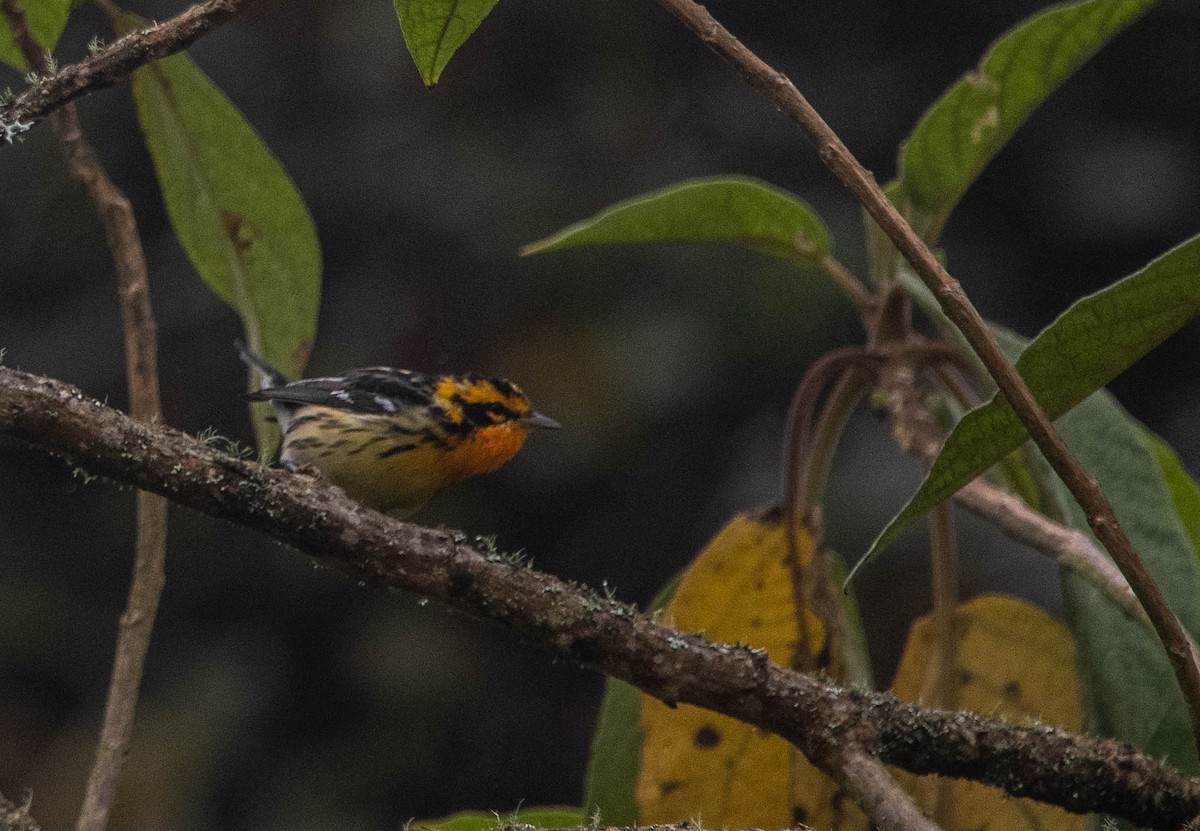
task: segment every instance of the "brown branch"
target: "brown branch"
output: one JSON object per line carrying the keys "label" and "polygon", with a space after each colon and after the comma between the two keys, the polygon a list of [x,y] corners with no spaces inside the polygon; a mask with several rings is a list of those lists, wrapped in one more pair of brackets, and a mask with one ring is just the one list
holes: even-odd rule
{"label": "brown branch", "polygon": [[[163,585],[167,527],[167,501],[161,496],[139,490],[136,503],[135,549],[131,583],[124,611],[119,621],[114,661],[97,750],[77,824],[77,831],[104,831],[120,772],[129,748],[144,663]],[[84,136],[75,105],[68,102],[50,115],[71,175],[83,185],[104,226],[118,276],[118,290],[124,334],[127,382],[132,417],[147,422],[162,420],[157,369],[156,325],[151,307],[146,263],[131,204],[122,191],[113,183]],[[0,0],[0,7],[29,65],[41,76],[49,72],[47,59],[27,28],[24,11],[19,0]]]}
{"label": "brown branch", "polygon": [[834,777],[871,821],[871,827],[879,829],[899,829],[903,831],[940,831],[940,825],[925,815],[912,796],[903,789],[887,770],[872,748],[859,743],[842,745],[832,757],[842,775]]}
{"label": "brown branch", "polygon": [[35,62],[26,56],[40,79],[0,108],[0,145],[13,139],[69,102],[88,93],[124,82],[133,71],[155,59],[166,57],[185,49],[202,36],[226,21],[248,4],[251,0],[207,0],[192,6],[164,23],[151,25],[126,35],[82,61],[59,68],[57,72],[50,73],[38,47],[39,60]]}
{"label": "brown branch", "polygon": [[[587,825],[555,828],[543,827],[539,831],[703,831],[703,827],[699,821],[690,820],[668,825],[662,824],[656,824],[644,826],[607,826]],[[502,824],[496,827],[496,831],[528,831],[532,826],[522,823],[519,810],[510,817],[501,815],[500,819]],[[792,827],[791,831],[812,831],[811,827],[802,823],[798,824]],[[5,830],[0,826],[0,831]]]}
{"label": "brown branch", "polygon": [[1073,455],[1015,368],[1006,360],[983,320],[960,287],[881,190],[870,173],[855,158],[841,140],[785,75],[769,66],[725,29],[705,8],[690,0],[658,0],[659,4],[676,16],[704,43],[733,66],[740,76],[797,124],[806,138],[815,146],[821,159],[850,190],[934,294],[947,317],[959,328],[1032,438],[1084,511],[1091,528],[1113,558],[1146,611],[1167,654],[1188,707],[1194,738],[1200,747],[1200,667],[1193,659],[1188,639],[1098,485]]}
{"label": "brown branch", "polygon": [[0,366],[0,430],[51,449],[101,475],[163,494],[181,505],[263,531],[373,586],[416,592],[508,628],[563,658],[621,678],[663,701],[691,703],[721,712],[782,736],[829,773],[851,748],[912,771],[969,778],[1080,812],[1104,812],[1146,827],[1173,829],[1200,813],[1200,780],[1191,779],[1120,742],[1076,736],[1054,728],[1004,725],[967,713],[932,710],[897,701],[887,694],[847,691],[770,663],[762,651],[714,643],[662,627],[628,606],[593,594],[470,543],[462,532],[430,529],[395,521],[357,505],[329,485],[236,458],[170,428],[138,422],[60,382]]}

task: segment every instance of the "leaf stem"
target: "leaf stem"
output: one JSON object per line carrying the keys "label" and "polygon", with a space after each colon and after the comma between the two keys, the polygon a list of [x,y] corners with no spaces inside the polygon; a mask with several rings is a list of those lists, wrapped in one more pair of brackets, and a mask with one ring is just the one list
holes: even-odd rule
{"label": "leaf stem", "polygon": [[831,255],[824,255],[820,262],[821,269],[838,285],[847,296],[855,307],[862,319],[864,327],[869,329],[874,310],[875,302],[874,296],[858,278],[843,264]]}
{"label": "leaf stem", "polygon": [[723,27],[705,8],[690,0],[656,0],[734,68],[742,78],[794,121],[817,150],[821,159],[852,192],[933,293],[948,318],[959,328],[1043,454],[1083,509],[1091,528],[1116,562],[1149,617],[1166,652],[1186,702],[1196,745],[1200,748],[1200,669],[1192,658],[1186,635],[1141,559],[1095,479],[1076,460],[1012,364],[1007,361],[980,316],[963,291],[879,188],[872,174],[861,165],[836,134],[786,76],[764,62]]}
{"label": "leaf stem", "polygon": [[[820,504],[825,483],[840,435],[852,410],[862,398],[877,373],[874,369],[863,370],[863,366],[877,363],[879,359],[863,347],[843,347],[826,353],[811,364],[793,394],[785,427],[783,468],[784,472],[784,502],[788,528],[794,529],[811,509]],[[822,393],[833,378],[837,379],[814,432],[813,421]]]}

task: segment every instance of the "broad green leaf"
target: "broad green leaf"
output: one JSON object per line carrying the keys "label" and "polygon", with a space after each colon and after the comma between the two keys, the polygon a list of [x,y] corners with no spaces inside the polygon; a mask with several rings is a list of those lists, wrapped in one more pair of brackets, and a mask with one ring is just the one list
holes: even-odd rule
{"label": "broad green leaf", "polygon": [[830,251],[830,237],[825,225],[807,203],[784,191],[752,178],[734,175],[690,180],[619,203],[590,218],[574,224],[551,236],[523,247],[522,254],[540,253],[579,245],[676,241],[720,241],[737,243],[773,256],[808,266],[817,266]]}
{"label": "broad green leaf", "polygon": [[[321,255],[313,222],[293,182],[242,115],[184,54],[146,64],[133,74],[133,91],[141,128],[147,143],[173,228],[194,267],[208,286],[237,312],[242,321],[248,346],[290,377],[297,377],[306,363],[315,333],[321,278]],[[260,453],[267,453],[274,443],[264,420],[257,423]]]}
{"label": "broad green leaf", "polygon": [[[926,615],[913,623],[891,691],[900,699],[937,707],[968,710],[1018,723],[1032,720],[1078,733],[1082,726],[1074,643],[1068,630],[1042,610],[1022,600],[1002,595],[982,595],[960,605],[955,614],[956,655],[954,701],[939,701],[935,691],[940,659],[934,615]],[[1011,797],[994,788],[962,780],[949,784],[935,776],[920,776],[903,771],[893,771],[899,784],[947,831],[1044,831],[1082,831],[1086,819],[1051,805]]]}
{"label": "broad green leaf", "polygon": [[404,825],[408,828],[435,831],[499,831],[504,827],[527,826],[538,828],[570,828],[582,826],[586,821],[581,808],[551,806],[522,808],[506,813],[479,811],[464,811],[440,819],[430,820],[414,820]]}
{"label": "broad green leaf", "polygon": [[[1066,616],[1076,638],[1090,729],[1125,740],[1195,776],[1200,770],[1186,708],[1160,642],[1142,626],[1130,620],[1090,582],[1067,570],[1062,571]],[[1193,638],[1200,637],[1200,567],[1190,535],[1177,514],[1171,490],[1143,428],[1105,392],[1096,393],[1063,418],[1058,425],[1060,433],[1112,503],[1122,525],[1169,604]],[[1090,534],[1085,516],[1059,482],[1071,525]]]}
{"label": "broad green leaf", "polygon": [[[1106,383],[1200,312],[1200,236],[1180,245],[1134,274],[1072,305],[1022,352],[1016,366],[1046,413],[1055,420]],[[1027,433],[1006,399],[997,393],[990,402],[968,413],[955,428],[919,490],[874,542],[867,557],[887,546],[918,517],[946,499],[1026,440]]]}
{"label": "broad green leaf", "polygon": [[[72,5],[71,0],[26,0],[23,4],[28,28],[33,37],[40,46],[47,51],[52,51],[65,26]],[[28,64],[19,48],[14,41],[12,31],[4,15],[0,15],[0,61],[20,71],[28,70]]]}
{"label": "broad green leaf", "polygon": [[436,84],[449,60],[475,30],[499,0],[393,0],[406,45],[426,85],[431,88]]}
{"label": "broad green leaf", "polygon": [[1184,468],[1172,448],[1164,441],[1146,428],[1142,435],[1153,453],[1166,482],[1171,499],[1177,514],[1188,534],[1196,551],[1200,554],[1200,486]]}
{"label": "broad green leaf", "polygon": [[947,216],[973,180],[1039,104],[1105,44],[1153,4],[1152,0],[1090,0],[1050,7],[1018,25],[992,45],[976,68],[951,87],[921,118],[901,153],[901,180],[918,216],[913,227],[928,240],[935,240]]}

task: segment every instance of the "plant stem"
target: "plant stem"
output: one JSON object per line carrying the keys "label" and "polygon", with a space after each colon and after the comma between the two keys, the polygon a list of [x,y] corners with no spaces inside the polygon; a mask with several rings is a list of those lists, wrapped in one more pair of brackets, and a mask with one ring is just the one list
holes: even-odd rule
{"label": "plant stem", "polygon": [[1072,454],[1014,367],[1006,360],[984,322],[963,291],[879,188],[872,174],[865,169],[787,77],[764,62],[723,27],[705,8],[690,0],[657,0],[739,73],[743,79],[792,119],[817,150],[821,159],[852,192],[933,293],[948,318],[959,328],[1043,454],[1083,509],[1090,527],[1116,562],[1149,617],[1163,645],[1187,705],[1195,742],[1200,749],[1200,667],[1193,661],[1186,634],[1121,526],[1113,509],[1096,482]]}
{"label": "plant stem", "polygon": [[[933,680],[934,686],[933,706],[949,710],[957,710],[958,662],[958,633],[957,618],[958,596],[958,556],[952,519],[951,503],[946,502],[934,508],[930,515],[931,566],[934,628],[936,640]],[[952,827],[954,815],[954,780],[943,777],[937,780],[933,819],[942,826]]]}
{"label": "plant stem", "polygon": [[874,297],[857,277],[843,264],[831,255],[826,254],[821,261],[821,268],[845,293],[857,310],[865,328],[869,328],[874,304]]}
{"label": "plant stem", "polygon": [[[164,581],[167,515],[167,502],[162,496],[139,490],[136,497],[136,535],[132,578],[125,609],[120,618],[114,661],[100,736],[76,831],[102,831],[107,824],[119,774],[130,743],[143,668]],[[157,369],[156,326],[151,306],[145,259],[130,201],[111,180],[86,140],[74,105],[68,103],[52,113],[52,121],[71,175],[83,185],[104,226],[118,276],[118,290],[124,334],[127,382],[131,417],[151,424],[162,419]],[[41,76],[50,75],[46,56],[30,34],[20,0],[0,0],[0,6],[30,67]]]}
{"label": "plant stem", "polygon": [[[783,463],[784,477],[784,524],[798,628],[795,669],[807,671],[823,668],[834,680],[844,681],[846,673],[845,647],[847,628],[844,611],[834,586],[820,515],[825,483],[843,429],[854,408],[869,388],[876,371],[873,366],[879,359],[864,348],[846,347],[828,352],[810,366],[794,392],[785,427]],[[810,608],[825,625],[824,649],[827,659],[822,668],[815,660],[823,650],[808,630],[805,608]],[[812,536],[813,553],[807,567],[802,567],[797,534],[802,523]],[[836,376],[815,430],[813,426],[815,412],[826,385]]]}

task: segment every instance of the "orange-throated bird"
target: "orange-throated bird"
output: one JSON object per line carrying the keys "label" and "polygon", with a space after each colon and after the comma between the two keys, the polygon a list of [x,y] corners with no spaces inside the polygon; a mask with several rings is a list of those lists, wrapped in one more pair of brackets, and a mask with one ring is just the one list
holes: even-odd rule
{"label": "orange-throated bird", "polygon": [[559,428],[561,424],[534,411],[524,393],[509,381],[477,375],[429,375],[403,369],[376,367],[354,369],[341,376],[290,381],[271,365],[238,342],[237,347],[243,361],[258,374],[261,388],[244,396],[251,401],[270,401],[282,432],[280,462],[291,471],[310,466],[364,505],[399,516],[411,515],[441,488],[466,478],[498,469],[518,452],[531,428]]}

